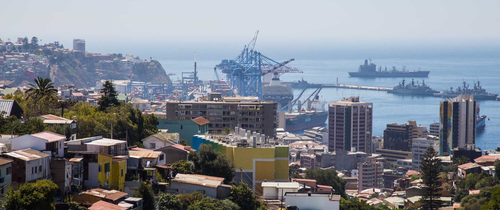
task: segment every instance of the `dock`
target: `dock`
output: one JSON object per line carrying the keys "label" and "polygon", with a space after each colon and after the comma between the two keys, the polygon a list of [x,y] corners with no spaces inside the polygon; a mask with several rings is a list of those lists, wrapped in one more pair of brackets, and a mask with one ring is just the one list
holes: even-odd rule
{"label": "dock", "polygon": [[323,84],[309,83],[307,87],[308,88],[317,88],[321,86],[324,88],[335,88],[354,89],[370,90],[377,91],[386,91],[393,90],[393,88],[391,87],[380,87],[372,86],[354,85],[342,84],[338,83],[334,84]]}

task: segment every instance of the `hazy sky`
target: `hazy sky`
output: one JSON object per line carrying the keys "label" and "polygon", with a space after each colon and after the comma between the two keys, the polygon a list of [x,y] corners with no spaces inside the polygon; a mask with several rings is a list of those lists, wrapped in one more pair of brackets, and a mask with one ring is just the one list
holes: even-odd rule
{"label": "hazy sky", "polygon": [[357,47],[361,49],[380,48],[389,49],[401,47],[413,46],[417,48],[425,46],[439,46],[444,48],[452,46],[496,46],[500,46],[500,1],[496,0],[431,0],[412,1],[408,0],[356,0],[334,1],[308,0],[267,1],[257,0],[249,1],[227,0],[193,1],[148,1],[126,0],[117,1],[101,0],[78,1],[74,0],[17,0],[3,2],[0,11],[1,28],[0,38],[14,40],[19,36],[37,36],[45,42],[57,40],[71,48],[73,38],[86,38],[88,51],[110,52],[124,50],[128,52],[142,54],[146,47],[154,51],[171,53],[176,50],[190,52],[197,50],[206,51],[235,50],[240,48],[251,40],[256,30],[260,30],[259,40],[257,47],[270,50],[278,48],[293,50],[306,48],[313,54],[315,50],[331,49],[338,52]]}

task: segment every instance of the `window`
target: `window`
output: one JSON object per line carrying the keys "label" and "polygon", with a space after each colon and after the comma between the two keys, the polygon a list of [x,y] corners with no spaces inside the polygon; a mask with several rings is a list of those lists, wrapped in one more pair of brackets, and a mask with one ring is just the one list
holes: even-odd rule
{"label": "window", "polygon": [[32,174],[34,174],[34,167],[32,167]]}
{"label": "window", "polygon": [[6,171],[7,176],[8,175],[12,173],[12,167],[8,167]]}
{"label": "window", "polygon": [[106,173],[110,171],[110,163],[106,163],[105,166],[105,171]]}
{"label": "window", "polygon": [[183,129],[183,125],[181,125],[180,127],[181,131]]}
{"label": "window", "polygon": [[156,143],[150,143],[150,147],[151,149],[155,149],[156,147]]}
{"label": "window", "polygon": [[123,169],[121,169],[121,177],[123,177],[124,176]]}
{"label": "window", "polygon": [[35,167],[34,166],[35,170],[35,173],[38,173],[37,169],[39,168]]}
{"label": "window", "polygon": [[160,161],[164,159],[164,154],[161,154],[160,157]]}
{"label": "window", "polygon": [[42,172],[42,166],[39,166],[39,172]]}
{"label": "window", "polygon": [[98,172],[101,172],[102,171],[102,167],[103,166],[99,165],[98,170]]}

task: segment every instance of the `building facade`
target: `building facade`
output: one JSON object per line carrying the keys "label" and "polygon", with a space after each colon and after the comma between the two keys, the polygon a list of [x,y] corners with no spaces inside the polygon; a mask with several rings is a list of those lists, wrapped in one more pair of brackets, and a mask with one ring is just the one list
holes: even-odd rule
{"label": "building facade", "polygon": [[73,50],[77,50],[83,52],[85,52],[86,48],[85,50],[85,40],[83,39],[73,39]]}
{"label": "building facade", "polygon": [[421,137],[421,134],[417,127],[416,121],[410,121],[405,124],[396,124],[398,123],[391,124],[387,124],[387,128],[384,131],[384,138],[383,145],[384,143],[383,149],[399,150],[406,151],[411,151],[412,139]]}
{"label": "building facade", "polygon": [[277,102],[261,101],[256,97],[221,97],[219,93],[218,95],[210,94],[210,101],[167,101],[166,107],[166,118],[172,120],[187,120],[196,118],[201,116],[209,120],[209,132],[214,133],[223,133],[227,128],[231,129],[239,127],[274,137],[277,126]]}
{"label": "building facade", "polygon": [[465,149],[475,149],[475,138],[476,110],[478,105],[474,99],[473,95],[459,95],[458,97],[440,102],[440,131],[439,135],[440,139],[440,155],[444,152],[450,153],[453,148]]}
{"label": "building facade", "polygon": [[437,139],[430,137],[432,138],[414,138],[412,141],[412,146],[413,166],[413,170],[415,170],[419,171],[420,169],[420,163],[425,154],[427,149],[430,147],[434,148],[435,151],[439,151],[439,139]]}
{"label": "building facade", "polygon": [[364,102],[360,102],[359,97],[352,97],[336,102],[329,102],[329,141],[328,145],[329,151],[344,150],[351,151],[353,150],[371,153],[372,125],[372,117],[373,107],[372,103]]}
{"label": "building facade", "polygon": [[383,176],[383,163],[377,161],[377,159],[372,157],[368,157],[365,162],[362,162],[358,163],[358,192],[362,192],[360,191],[370,188],[382,188],[384,187]]}

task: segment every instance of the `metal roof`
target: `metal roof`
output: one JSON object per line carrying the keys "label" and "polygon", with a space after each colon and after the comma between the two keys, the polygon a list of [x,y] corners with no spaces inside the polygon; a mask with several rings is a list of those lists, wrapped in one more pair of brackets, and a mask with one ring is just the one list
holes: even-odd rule
{"label": "metal roof", "polygon": [[6,116],[10,116],[13,106],[14,102],[14,100],[0,100],[0,113],[2,112],[6,112],[6,115],[5,113],[4,117]]}
{"label": "metal roof", "polygon": [[36,150],[30,149],[25,149],[23,150],[19,150],[7,153],[5,153],[5,155],[27,161],[44,158],[50,156],[47,154]]}
{"label": "metal roof", "polygon": [[195,174],[177,174],[175,178],[171,181],[175,182],[191,184],[203,186],[216,188],[220,185],[221,185],[225,178],[210,176]]}

